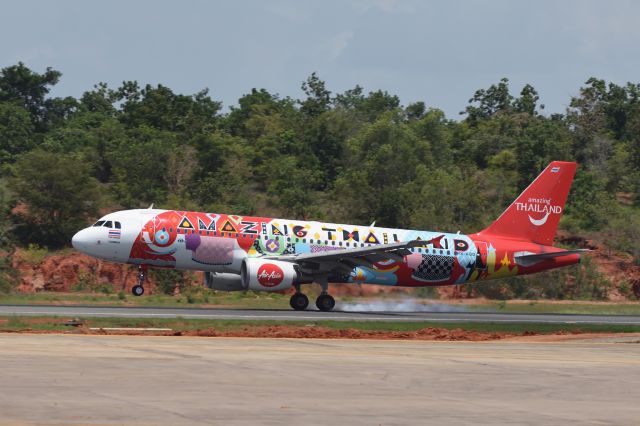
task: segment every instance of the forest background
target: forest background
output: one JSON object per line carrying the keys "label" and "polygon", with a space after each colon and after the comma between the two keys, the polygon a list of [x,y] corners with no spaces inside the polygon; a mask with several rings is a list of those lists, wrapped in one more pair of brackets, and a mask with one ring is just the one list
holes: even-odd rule
{"label": "forest background", "polygon": [[[69,246],[72,234],[107,211],[150,206],[164,208],[292,218],[393,227],[471,233],[491,223],[551,160],[577,161],[579,166],[561,224],[561,246],[594,246],[622,257],[631,268],[640,265],[640,84],[617,85],[594,77],[583,83],[563,114],[545,114],[543,102],[530,84],[513,92],[506,78],[470,94],[468,105],[461,105],[460,117],[448,117],[436,106],[421,101],[402,106],[399,97],[387,92],[356,87],[336,94],[315,72],[301,83],[301,98],[280,97],[264,88],[253,89],[227,110],[206,89],[191,95],[175,93],[169,87],[126,81],[116,88],[100,83],[77,98],[48,96],[63,74],[51,68],[37,72],[20,63],[0,70],[0,289],[12,292],[19,280],[13,257],[18,249],[53,252]],[[497,298],[607,299],[614,287],[619,296],[636,299],[640,286],[631,276],[612,277],[588,260],[579,266],[535,276],[467,287],[468,294]]]}

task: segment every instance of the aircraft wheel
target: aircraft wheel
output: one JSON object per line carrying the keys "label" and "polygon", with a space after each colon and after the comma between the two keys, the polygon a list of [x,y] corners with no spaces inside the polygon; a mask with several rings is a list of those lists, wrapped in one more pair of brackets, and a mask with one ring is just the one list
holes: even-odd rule
{"label": "aircraft wheel", "polygon": [[144,287],[141,285],[135,285],[132,289],[132,294],[135,296],[142,296],[144,293]]}
{"label": "aircraft wheel", "polygon": [[316,305],[319,310],[325,312],[331,311],[334,308],[335,304],[335,300],[331,295],[327,294],[321,294],[316,300]]}
{"label": "aircraft wheel", "polygon": [[293,294],[290,299],[290,305],[294,310],[299,311],[304,310],[308,307],[309,303],[309,299],[308,298],[305,294],[296,292],[298,293]]}

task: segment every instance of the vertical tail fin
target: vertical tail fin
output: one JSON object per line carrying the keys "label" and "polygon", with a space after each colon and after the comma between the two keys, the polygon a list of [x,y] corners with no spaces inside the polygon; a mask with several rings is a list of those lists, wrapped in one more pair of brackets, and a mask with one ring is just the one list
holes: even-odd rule
{"label": "vertical tail fin", "polygon": [[497,220],[479,234],[485,234],[516,239],[546,245],[552,245],[559,221],[562,214],[577,166],[574,162],[553,161],[541,173],[500,216]]}

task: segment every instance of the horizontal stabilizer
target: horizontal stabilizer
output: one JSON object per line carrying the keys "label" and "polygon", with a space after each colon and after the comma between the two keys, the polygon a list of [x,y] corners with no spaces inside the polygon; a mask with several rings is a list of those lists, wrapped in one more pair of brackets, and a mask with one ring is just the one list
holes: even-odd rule
{"label": "horizontal stabilizer", "polygon": [[592,251],[588,249],[575,249],[573,250],[569,250],[556,252],[552,252],[536,254],[529,254],[517,256],[514,257],[516,264],[526,267],[531,266],[542,261],[558,257],[575,254],[580,254]]}

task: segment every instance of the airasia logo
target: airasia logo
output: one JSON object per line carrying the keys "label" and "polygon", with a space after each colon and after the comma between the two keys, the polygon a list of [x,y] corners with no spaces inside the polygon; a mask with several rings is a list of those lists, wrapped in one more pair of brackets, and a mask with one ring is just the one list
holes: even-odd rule
{"label": "airasia logo", "polygon": [[258,281],[262,286],[267,287],[275,287],[280,284],[283,280],[284,276],[282,269],[278,266],[274,264],[267,263],[262,265],[258,268],[257,277]]}

